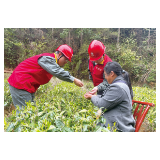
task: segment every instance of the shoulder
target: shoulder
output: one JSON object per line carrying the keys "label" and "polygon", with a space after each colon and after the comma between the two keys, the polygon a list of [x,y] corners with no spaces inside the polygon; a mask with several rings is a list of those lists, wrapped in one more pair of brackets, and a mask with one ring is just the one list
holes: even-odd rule
{"label": "shoulder", "polygon": [[123,83],[119,83],[121,82],[117,83],[114,83],[110,85],[111,87],[112,88],[116,90],[116,89],[119,90],[123,90],[128,88],[127,84]]}
{"label": "shoulder", "polygon": [[56,62],[56,59],[52,57],[48,56],[43,56],[39,58],[38,61],[38,63],[41,67],[42,65],[45,66],[53,66],[57,68],[59,66]]}
{"label": "shoulder", "polygon": [[112,60],[106,53],[105,55],[105,60],[109,62],[112,62]]}
{"label": "shoulder", "polygon": [[38,62],[39,60],[44,61],[52,61],[56,62],[55,58],[50,56],[45,56],[47,55],[39,57]]}
{"label": "shoulder", "polygon": [[113,83],[114,84],[109,84],[109,86],[107,88],[107,92],[108,92],[112,93],[116,95],[119,94],[123,94],[122,88],[117,84]]}
{"label": "shoulder", "polygon": [[117,89],[121,88],[118,83],[112,83],[114,84],[110,84],[110,88],[116,88],[114,89],[118,88]]}

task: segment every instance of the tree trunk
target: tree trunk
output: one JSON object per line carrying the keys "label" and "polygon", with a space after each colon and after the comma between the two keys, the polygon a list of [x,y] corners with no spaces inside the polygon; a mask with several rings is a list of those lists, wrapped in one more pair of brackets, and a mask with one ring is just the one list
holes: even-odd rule
{"label": "tree trunk", "polygon": [[149,27],[148,38],[147,42],[148,41],[147,49],[149,49],[149,45],[150,37],[150,29]]}
{"label": "tree trunk", "polygon": [[120,33],[120,28],[118,28],[118,34],[117,41],[117,45],[119,45],[119,41]]}
{"label": "tree trunk", "polygon": [[81,27],[81,47],[82,45],[82,38],[83,34],[82,36],[83,29]]}
{"label": "tree trunk", "polygon": [[67,42],[68,35],[66,33],[66,45],[68,41]]}
{"label": "tree trunk", "polygon": [[53,35],[54,31],[53,33],[54,29],[52,27],[52,41],[53,39]]}
{"label": "tree trunk", "polygon": [[70,45],[70,30],[69,32],[69,47]]}
{"label": "tree trunk", "polygon": [[119,47],[119,43],[120,33],[120,28],[118,28],[118,32],[117,43],[117,49],[118,53],[120,49]]}

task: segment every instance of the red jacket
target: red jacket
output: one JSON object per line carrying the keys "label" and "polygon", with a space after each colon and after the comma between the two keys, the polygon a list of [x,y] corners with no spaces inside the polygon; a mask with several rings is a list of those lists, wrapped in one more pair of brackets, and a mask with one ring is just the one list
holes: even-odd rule
{"label": "red jacket", "polygon": [[49,56],[55,58],[55,55],[53,54],[47,53],[43,53],[29,58],[20,63],[15,69],[9,78],[8,81],[10,85],[18,89],[22,89],[27,91],[31,93],[35,93],[39,86],[45,84],[49,82],[53,75],[52,75],[43,69],[38,63],[38,58],[40,58],[42,56]]}
{"label": "red jacket", "polygon": [[92,76],[94,86],[96,86],[103,82],[103,77],[104,69],[105,65],[109,62],[113,62],[112,61],[109,57],[109,55],[108,57],[105,53],[104,60],[103,64],[99,64],[95,65],[94,64],[93,62],[89,60],[89,69]]}

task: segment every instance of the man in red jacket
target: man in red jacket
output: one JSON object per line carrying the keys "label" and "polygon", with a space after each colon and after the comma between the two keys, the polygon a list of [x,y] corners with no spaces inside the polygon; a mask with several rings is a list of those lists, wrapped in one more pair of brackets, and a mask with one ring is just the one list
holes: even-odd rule
{"label": "man in red jacket", "polygon": [[89,69],[88,67],[89,75],[89,79],[91,79],[93,81],[94,87],[90,93],[91,94],[95,94],[96,92],[101,95],[102,94],[104,89],[108,86],[108,82],[107,81],[104,77],[104,69],[105,65],[109,62],[113,62],[112,61],[105,53],[105,50],[106,48],[103,43],[97,40],[93,40],[90,44],[88,49],[89,57]]}
{"label": "man in red jacket", "polygon": [[82,88],[83,84],[80,80],[75,78],[76,77],[71,76],[69,72],[60,67],[62,67],[66,64],[69,59],[70,62],[73,55],[73,51],[71,47],[65,44],[60,46],[56,49],[56,53],[51,53],[53,54],[47,53],[40,54],[29,58],[20,63],[15,69],[12,74],[8,79],[9,85],[10,90],[14,106],[18,105],[22,110],[22,106],[26,106],[25,102],[32,101],[33,101],[35,92],[39,87],[41,85],[48,83],[52,77],[53,76],[54,76],[62,80],[69,82],[74,82],[74,84]]}

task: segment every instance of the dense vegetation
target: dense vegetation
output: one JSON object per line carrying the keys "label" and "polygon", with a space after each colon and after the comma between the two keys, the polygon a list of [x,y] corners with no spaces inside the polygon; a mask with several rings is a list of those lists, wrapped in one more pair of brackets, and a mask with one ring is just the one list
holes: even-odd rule
{"label": "dense vegetation", "polygon": [[[49,83],[45,85],[40,86],[36,95],[36,100],[35,98],[36,103],[27,103],[27,108],[20,112],[20,114],[16,117],[15,111],[12,111],[12,115],[5,117],[4,122],[4,127],[5,131],[12,131],[19,132],[17,131],[28,132],[35,132],[33,131],[40,132],[94,132],[105,131],[109,132],[107,128],[102,127],[95,125],[99,122],[105,123],[104,117],[96,118],[98,108],[93,105],[90,101],[86,100],[83,96],[87,91],[84,87],[79,89],[78,87],[70,83],[63,82],[58,84],[54,87]],[[5,98],[6,106],[11,104],[11,98],[9,93],[9,89],[5,80]],[[91,83],[85,83],[87,88],[93,87]]]}
{"label": "dense vegetation", "polygon": [[[95,125],[99,122],[105,123],[105,119],[102,117],[96,119],[98,108],[91,103],[91,101],[87,100],[83,97],[85,93],[89,90],[93,88],[93,83],[86,81],[84,82],[85,86],[80,88],[71,83],[63,82],[52,85],[53,83],[49,82],[48,84],[40,86],[36,94],[35,98],[36,104],[31,103],[27,103],[27,109],[26,107],[22,113],[22,110],[17,118],[14,110],[9,116],[5,116],[4,121],[4,131],[10,131],[19,132],[17,131],[26,132],[53,132],[51,131],[58,132],[94,132],[107,131],[107,133],[109,128],[102,127]],[[156,95],[155,90],[150,89],[146,87],[133,87],[134,95],[134,99],[142,101],[151,102],[156,105]],[[145,131],[156,131],[156,107],[150,109],[146,117],[147,125]],[[4,85],[4,94],[5,106],[8,107],[11,105],[12,101],[8,85],[5,78]],[[52,80],[55,84],[56,79]],[[113,128],[114,132],[117,130]]]}
{"label": "dense vegetation", "polygon": [[116,61],[120,63],[122,67],[130,73],[132,81],[136,82],[149,84],[155,87],[156,79],[156,28],[93,28],[4,28],[4,62],[5,68],[14,68],[22,61],[29,57],[34,55],[39,54],[46,52],[53,53],[58,46],[62,44],[67,44],[73,48],[74,54],[72,61],[65,66],[65,69],[70,71],[72,75],[82,79],[88,79],[88,73],[87,69],[88,65],[88,47],[91,41],[95,39],[102,41],[106,47],[106,53],[111,59]]}

